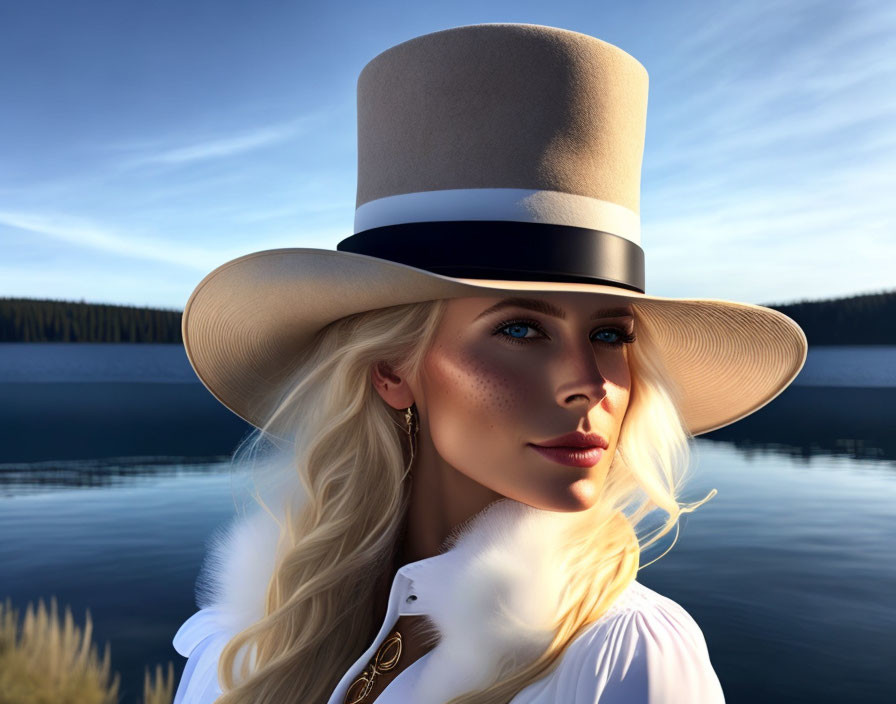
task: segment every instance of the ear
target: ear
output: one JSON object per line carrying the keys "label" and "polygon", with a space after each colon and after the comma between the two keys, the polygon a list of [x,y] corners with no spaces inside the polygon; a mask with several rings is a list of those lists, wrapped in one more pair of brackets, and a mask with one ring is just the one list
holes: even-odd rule
{"label": "ear", "polygon": [[406,380],[398,376],[386,362],[378,362],[371,366],[371,380],[376,390],[386,403],[396,409],[405,409],[412,405],[415,400],[412,392],[408,385]]}

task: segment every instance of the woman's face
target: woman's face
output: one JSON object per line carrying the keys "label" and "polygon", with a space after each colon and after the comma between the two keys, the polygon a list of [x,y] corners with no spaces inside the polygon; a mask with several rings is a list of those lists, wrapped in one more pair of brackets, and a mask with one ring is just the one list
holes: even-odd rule
{"label": "woman's face", "polygon": [[[441,461],[494,492],[537,508],[559,511],[585,510],[597,502],[616,448],[620,427],[629,402],[630,378],[626,348],[634,327],[630,306],[594,294],[521,292],[518,296],[449,299],[441,325],[424,360],[422,372],[413,390],[422,425]],[[563,434],[596,433],[608,442],[603,452],[538,451],[533,445],[546,446]]]}

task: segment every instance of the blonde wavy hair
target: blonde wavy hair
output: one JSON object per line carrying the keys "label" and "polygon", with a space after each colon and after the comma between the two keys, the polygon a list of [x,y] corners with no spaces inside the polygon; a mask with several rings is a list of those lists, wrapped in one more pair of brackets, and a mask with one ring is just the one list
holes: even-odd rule
{"label": "blonde wavy hair", "polygon": [[[337,320],[323,329],[298,361],[295,371],[267,413],[267,421],[239,447],[234,460],[247,461],[266,440],[288,453],[288,471],[297,475],[303,497],[285,496],[275,568],[267,588],[264,618],[234,636],[225,646],[218,662],[218,677],[223,693],[216,704],[277,704],[292,700],[324,704],[346,671],[368,647],[375,628],[374,586],[392,566],[391,558],[408,507],[410,458],[402,414],[387,405],[371,384],[371,367],[384,360],[399,374],[418,379],[422,361],[443,315],[444,299],[369,311]],[[678,502],[690,459],[689,435],[679,415],[679,390],[671,388],[657,350],[634,305],[636,340],[625,348],[632,379],[629,403],[600,503],[584,513],[564,546],[568,588],[556,616],[556,636],[543,653],[485,689],[454,697],[449,704],[505,704],[527,686],[556,668],[566,647],[608,609],[618,595],[637,577],[641,551],[675,528],[681,514],[695,510],[715,493],[690,506]],[[643,518],[658,508],[669,516],[651,539],[640,544],[636,531]],[[259,493],[253,498],[274,515]]]}

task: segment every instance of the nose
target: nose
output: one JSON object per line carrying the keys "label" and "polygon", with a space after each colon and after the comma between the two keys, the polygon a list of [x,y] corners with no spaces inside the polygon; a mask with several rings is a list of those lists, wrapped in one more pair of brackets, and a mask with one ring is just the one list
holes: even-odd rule
{"label": "nose", "polygon": [[590,342],[583,345],[577,345],[574,349],[570,348],[560,361],[562,380],[556,391],[556,399],[558,404],[565,407],[584,403],[588,409],[598,404],[606,395],[606,378],[600,371],[598,356],[595,352],[593,346]]}

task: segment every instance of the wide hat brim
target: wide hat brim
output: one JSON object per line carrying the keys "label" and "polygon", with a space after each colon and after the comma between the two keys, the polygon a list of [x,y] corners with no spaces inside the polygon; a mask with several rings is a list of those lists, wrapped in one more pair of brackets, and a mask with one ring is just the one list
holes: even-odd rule
{"label": "wide hat brim", "polygon": [[671,380],[681,392],[680,409],[686,429],[694,436],[729,425],[768,404],[790,384],[804,365],[809,345],[800,326],[783,313],[758,305],[718,299],[658,297],[607,285],[543,281],[518,281],[453,278],[376,257],[347,252],[305,248],[288,248],[255,252],[228,262],[209,273],[196,287],[185,306],[181,327],[187,356],[201,382],[226,407],[256,427],[262,426],[272,399],[278,396],[298,357],[321,328],[340,318],[365,311],[434,299],[536,292],[582,292],[606,295],[632,305],[660,349]]}

